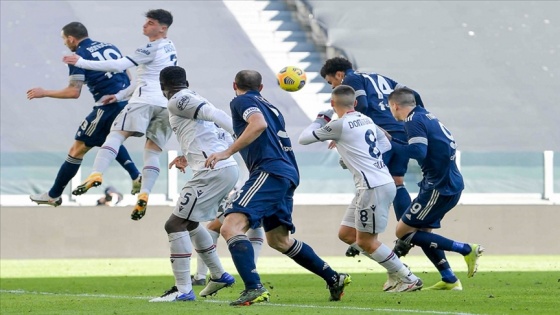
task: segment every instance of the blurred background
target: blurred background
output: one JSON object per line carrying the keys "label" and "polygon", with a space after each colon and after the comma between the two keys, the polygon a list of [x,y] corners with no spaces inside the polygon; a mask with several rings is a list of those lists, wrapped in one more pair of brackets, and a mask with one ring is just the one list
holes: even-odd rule
{"label": "blurred background", "polygon": [[[68,85],[68,68],[60,59],[69,52],[61,40],[61,28],[69,22],[80,21],[87,27],[92,40],[114,43],[126,56],[148,41],[141,31],[148,9],[162,8],[173,12],[174,22],[168,34],[177,47],[179,65],[186,68],[191,88],[228,113],[233,94],[232,79],[240,69],[255,69],[263,74],[265,88],[262,94],[282,111],[287,121],[287,130],[294,141],[320,110],[328,106],[330,88],[318,74],[324,60],[336,56],[346,56],[358,70],[378,72],[418,91],[429,109],[451,130],[459,146],[461,170],[467,183],[461,205],[545,205],[560,211],[560,64],[560,1],[317,1],[280,0],[273,1],[123,1],[1,1],[1,14],[0,199],[3,214],[15,206],[36,207],[28,199],[29,194],[48,191],[67,153],[78,127],[93,105],[93,99],[85,88],[78,100],[26,99],[26,91],[31,88],[59,89]],[[294,145],[302,180],[296,195],[297,205],[344,205],[350,202],[354,189],[350,173],[339,168],[337,151],[329,151],[324,143],[307,146]],[[96,152],[95,148],[85,157],[80,174],[65,191],[63,206],[94,206],[106,187],[111,185],[124,194],[123,206],[133,202],[128,175],[114,162],[106,174],[103,187],[77,198],[70,195],[71,189],[89,174]],[[149,202],[155,205],[172,205],[189,174],[162,171]],[[309,83],[300,92],[288,93],[277,87],[275,73],[288,64],[299,66],[307,72]],[[125,143],[137,165],[141,168],[143,139],[131,138]],[[414,195],[421,172],[416,162],[411,161],[406,179],[407,188]],[[166,147],[171,158],[179,147],[174,137]],[[168,162],[165,153],[161,159],[162,170]],[[167,216],[171,208],[163,207]]]}

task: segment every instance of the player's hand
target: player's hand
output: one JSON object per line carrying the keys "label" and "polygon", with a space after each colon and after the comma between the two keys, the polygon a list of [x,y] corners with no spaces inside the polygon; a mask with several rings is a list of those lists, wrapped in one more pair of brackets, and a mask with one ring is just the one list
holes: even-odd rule
{"label": "player's hand", "polygon": [[170,162],[168,167],[169,167],[170,170],[174,165],[180,172],[185,173],[185,169],[188,164],[187,160],[186,160],[185,156],[179,156],[175,158],[174,159],[174,160]]}
{"label": "player's hand", "polygon": [[232,155],[225,151],[221,151],[223,152],[219,152],[211,154],[207,159],[205,163],[205,167],[213,169],[218,162],[222,160],[224,160],[230,157]]}
{"label": "player's hand", "polygon": [[337,147],[336,141],[331,141],[330,143],[329,141],[328,148],[329,149],[333,149]]}
{"label": "player's hand", "polygon": [[116,95],[106,95],[102,97],[99,102],[100,102],[104,105],[110,104],[118,101]]}
{"label": "player's hand", "polygon": [[332,120],[332,118],[334,114],[334,110],[332,109],[326,109],[328,110],[323,110],[319,112],[315,121],[316,122],[317,122],[323,126]]}
{"label": "player's hand", "polygon": [[344,162],[341,156],[339,159],[339,164],[342,168],[343,169],[348,169],[348,168]]}
{"label": "player's hand", "polygon": [[72,55],[64,56],[62,61],[67,64],[71,65],[75,65],[81,57],[75,54]]}
{"label": "player's hand", "polygon": [[27,98],[30,100],[36,98],[41,98],[45,97],[45,91],[43,88],[37,87],[38,88],[33,88],[27,91]]}

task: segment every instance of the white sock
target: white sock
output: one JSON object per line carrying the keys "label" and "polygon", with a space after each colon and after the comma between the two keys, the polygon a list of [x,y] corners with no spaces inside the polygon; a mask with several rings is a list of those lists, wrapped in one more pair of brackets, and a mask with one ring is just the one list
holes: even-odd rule
{"label": "white sock", "polygon": [[160,162],[159,160],[161,152],[152,150],[145,149],[143,154],[144,162],[144,166],[142,170],[142,183],[140,192],[149,194],[154,186],[160,172]]}
{"label": "white sock", "polygon": [[357,250],[361,253],[367,256],[371,259],[374,259],[370,257],[369,257],[361,247],[357,245],[356,241],[355,243],[351,244],[350,246]]}
{"label": "white sock", "polygon": [[184,231],[182,232],[170,233],[168,236],[170,244],[170,256],[171,264],[175,279],[175,284],[180,292],[185,293],[189,293],[192,289],[192,284],[190,278],[190,263],[192,252],[192,244],[188,232]]}
{"label": "white sock", "polygon": [[207,229],[199,224],[197,228],[189,232],[194,246],[198,254],[201,258],[206,266],[209,268],[212,279],[219,279],[223,275],[224,271],[216,251],[216,246],[213,242],[212,238],[209,233]]}
{"label": "white sock", "polygon": [[96,155],[92,169],[92,173],[97,172],[104,173],[109,166],[111,162],[115,159],[118,153],[120,147],[126,138],[121,134],[117,132],[111,132],[106,138],[104,142]]}
{"label": "white sock", "polygon": [[382,243],[372,254],[363,253],[372,259],[377,262],[386,269],[389,273],[393,273],[399,271],[404,265],[397,256],[393,252],[389,247]]}
{"label": "white sock", "polygon": [[262,227],[258,227],[260,228],[253,229],[249,229],[246,234],[250,241],[253,247],[254,253],[254,260],[256,266],[258,259],[263,243],[265,235],[264,228]]}
{"label": "white sock", "polygon": [[[201,257],[201,255],[197,255],[197,272],[195,276],[195,280],[205,279],[208,272],[208,268],[204,262]],[[220,234],[217,232],[210,230],[207,229],[211,237],[212,237],[213,243],[215,245],[217,244],[217,240]]]}

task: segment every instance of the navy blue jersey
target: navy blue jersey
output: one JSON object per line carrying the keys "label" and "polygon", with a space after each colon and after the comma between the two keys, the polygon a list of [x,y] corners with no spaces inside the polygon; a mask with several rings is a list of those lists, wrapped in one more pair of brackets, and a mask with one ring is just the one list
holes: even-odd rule
{"label": "navy blue jersey", "polygon": [[[387,131],[404,131],[403,123],[397,121],[392,115],[388,103],[388,95],[396,89],[406,87],[391,79],[375,73],[363,73],[351,69],[346,71],[342,84],[351,86],[356,92],[356,99],[357,101],[356,110],[366,115],[372,119],[374,123]],[[415,98],[418,105],[423,107],[422,101],[419,95],[415,91]]]}
{"label": "navy blue jersey", "polygon": [[429,190],[435,189],[442,195],[452,195],[458,193],[463,190],[464,186],[463,179],[456,164],[456,143],[451,133],[434,115],[430,113],[424,108],[416,106],[407,117],[404,123],[406,132],[408,137],[408,144],[407,149],[410,157],[416,159],[421,167],[423,175],[423,179],[419,184],[422,189]]}
{"label": "navy blue jersey", "polygon": [[[103,96],[115,94],[130,85],[130,81],[125,71],[121,72],[105,72],[81,69],[72,65],[68,65],[70,78],[72,80],[84,81],[87,85],[96,102]],[[118,48],[112,44],[99,42],[86,38],[80,42],[75,52],[78,55],[87,60],[93,60],[95,61],[121,58],[122,56]]]}
{"label": "navy blue jersey", "polygon": [[291,141],[285,130],[285,122],[283,116],[278,109],[271,104],[256,91],[248,91],[248,92],[233,99],[230,104],[234,132],[239,137],[244,131],[248,124],[247,120],[250,115],[258,112],[262,113],[268,125],[264,132],[250,144],[239,151],[245,163],[250,172],[261,171],[289,179],[296,185],[299,185],[299,172],[293,151]]}

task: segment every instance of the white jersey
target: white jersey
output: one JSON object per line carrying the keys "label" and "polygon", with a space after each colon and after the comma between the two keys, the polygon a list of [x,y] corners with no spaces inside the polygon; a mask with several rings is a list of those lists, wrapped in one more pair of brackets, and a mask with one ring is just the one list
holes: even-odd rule
{"label": "white jersey", "polygon": [[369,189],[390,183],[394,181],[382,159],[382,153],[391,149],[391,144],[381,129],[367,116],[358,112],[348,112],[340,119],[331,121],[321,128],[317,129],[320,125],[316,122],[304,130],[299,140],[301,144],[306,144],[318,141],[332,140],[336,141],[337,149],[348,169],[352,172],[355,184],[358,189]]}
{"label": "white jersey", "polygon": [[[196,93],[188,89],[183,89],[175,94],[169,101],[167,105],[170,118],[169,119],[172,128],[176,135],[182,151],[186,158],[189,165],[193,171],[197,171],[207,169],[204,165],[207,158],[210,154],[226,150],[233,141],[229,133],[222,128],[218,127],[217,123],[226,124],[215,118],[214,112],[224,113],[216,108],[207,100]],[[234,158],[230,157],[228,159],[218,162],[214,168],[217,169],[237,164]],[[229,126],[223,127],[231,130],[231,118],[229,118]]]}
{"label": "white jersey", "polygon": [[177,63],[176,49],[172,41],[166,38],[161,38],[139,48],[131,55],[125,57],[137,66],[137,70],[136,89],[128,103],[143,103],[163,107],[167,107],[167,100],[162,93],[159,78],[160,71],[166,67],[176,65]]}

